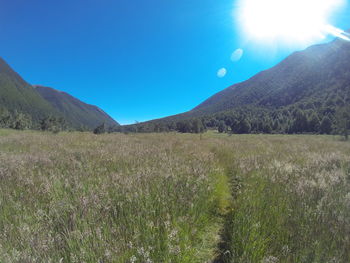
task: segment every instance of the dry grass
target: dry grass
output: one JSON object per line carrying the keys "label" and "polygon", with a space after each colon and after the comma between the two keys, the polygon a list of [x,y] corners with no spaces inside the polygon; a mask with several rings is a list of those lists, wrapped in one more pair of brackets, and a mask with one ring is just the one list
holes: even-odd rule
{"label": "dry grass", "polygon": [[[64,133],[56,135],[36,132],[19,132],[0,130],[0,262],[183,262],[210,262],[221,253],[217,260],[224,262],[350,262],[350,145],[325,136],[221,136],[209,133],[200,137],[196,135],[165,134],[129,135],[117,134],[97,136],[87,133]],[[221,252],[217,248],[221,236]]]}

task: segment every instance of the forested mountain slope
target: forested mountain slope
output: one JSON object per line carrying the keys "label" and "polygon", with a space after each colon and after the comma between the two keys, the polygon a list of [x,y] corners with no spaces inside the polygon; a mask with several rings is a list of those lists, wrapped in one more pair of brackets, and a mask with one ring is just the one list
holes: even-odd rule
{"label": "forested mountain slope", "polygon": [[77,99],[66,93],[49,88],[38,86],[34,87],[28,83],[17,73],[0,57],[0,127],[20,129],[30,128],[37,129],[51,129],[55,130],[80,128],[93,129],[104,123],[108,126],[120,125],[115,121],[102,110],[95,106],[87,104]]}
{"label": "forested mountain slope", "polygon": [[348,91],[350,84],[350,43],[342,40],[337,40],[330,43],[313,46],[303,51],[295,53],[288,57],[276,66],[268,70],[261,72],[250,79],[246,81],[232,86],[216,94],[192,110],[187,114],[194,115],[207,114],[214,113],[252,104],[258,106],[276,108],[289,105],[303,101],[319,100],[321,98],[327,100],[331,96],[339,94],[341,98],[343,93]]}
{"label": "forested mountain slope", "polygon": [[74,126],[79,128],[79,126],[85,126],[89,128],[94,128],[104,122],[108,126],[120,125],[102,110],[96,106],[87,104],[64,92],[59,91],[52,88],[40,86],[35,86],[38,93],[47,101],[58,111],[64,116],[66,120],[70,122]]}
{"label": "forested mountain slope", "polygon": [[152,131],[173,130],[185,132],[196,132],[202,130],[201,126],[208,127],[227,129],[237,133],[261,132],[294,133],[304,132],[323,133],[330,133],[339,130],[339,116],[348,111],[350,100],[350,43],[339,38],[329,43],[312,46],[303,51],[293,53],[273,68],[261,72],[246,81],[234,85],[214,95],[196,107],[191,111],[161,119],[126,127],[130,130]]}
{"label": "forested mountain slope", "polygon": [[33,120],[36,121],[48,115],[58,115],[58,112],[44,99],[40,96],[32,86],[22,79],[20,75],[15,72],[1,57],[0,59],[0,110],[3,111],[15,112],[15,111],[30,115]]}

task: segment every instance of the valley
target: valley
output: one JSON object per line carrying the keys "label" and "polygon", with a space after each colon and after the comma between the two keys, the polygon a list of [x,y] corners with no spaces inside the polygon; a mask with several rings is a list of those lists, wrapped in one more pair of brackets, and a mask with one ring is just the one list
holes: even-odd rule
{"label": "valley", "polygon": [[0,51],[0,263],[350,263],[350,29],[350,0],[287,0],[163,1],[68,1],[12,1],[1,2],[0,15],[1,46]]}

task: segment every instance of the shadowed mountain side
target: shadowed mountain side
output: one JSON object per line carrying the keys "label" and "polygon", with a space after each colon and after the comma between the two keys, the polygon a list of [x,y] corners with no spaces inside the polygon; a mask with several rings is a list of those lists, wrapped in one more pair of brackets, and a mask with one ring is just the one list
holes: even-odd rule
{"label": "shadowed mountain side", "polygon": [[87,104],[64,92],[59,91],[52,88],[36,85],[36,91],[58,111],[64,116],[66,120],[70,122],[74,127],[79,128],[79,126],[85,126],[92,129],[104,122],[108,126],[114,126],[119,125],[118,123],[102,110],[96,106]]}

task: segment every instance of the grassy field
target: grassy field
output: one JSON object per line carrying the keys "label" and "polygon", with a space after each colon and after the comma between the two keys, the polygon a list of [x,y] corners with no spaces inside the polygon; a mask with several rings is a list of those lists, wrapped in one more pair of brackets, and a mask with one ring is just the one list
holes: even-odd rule
{"label": "grassy field", "polygon": [[350,262],[350,144],[329,136],[243,135],[221,135],[214,133],[199,135],[175,134],[109,134],[98,136],[88,133],[67,133],[53,134],[27,131],[21,132],[0,129],[0,262],[83,262],[178,263],[182,262],[253,263]]}

